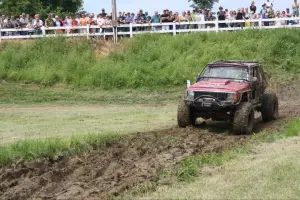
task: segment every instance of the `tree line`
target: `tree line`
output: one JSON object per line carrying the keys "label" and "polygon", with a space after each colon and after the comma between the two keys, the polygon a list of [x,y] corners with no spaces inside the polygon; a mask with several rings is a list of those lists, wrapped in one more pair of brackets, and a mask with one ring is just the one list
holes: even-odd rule
{"label": "tree line", "polygon": [[[22,13],[33,14],[39,13],[42,18],[46,18],[49,13],[54,13],[58,15],[70,15],[80,11],[84,12],[82,8],[83,4],[83,0],[2,0],[2,3],[0,5],[0,15],[7,15],[18,16]],[[191,7],[195,9],[211,9],[215,3],[220,0],[187,0],[192,3]]]}
{"label": "tree line", "polygon": [[24,13],[33,15],[39,13],[42,17],[46,17],[49,13],[55,13],[59,15],[69,15],[69,14],[78,12],[82,7],[83,3],[83,0],[2,0],[2,4],[0,4],[0,13],[3,15],[20,16],[21,13]]}

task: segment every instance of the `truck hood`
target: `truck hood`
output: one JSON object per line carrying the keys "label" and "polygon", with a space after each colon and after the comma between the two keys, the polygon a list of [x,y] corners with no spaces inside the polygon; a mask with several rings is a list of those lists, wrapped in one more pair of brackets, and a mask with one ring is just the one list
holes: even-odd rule
{"label": "truck hood", "polygon": [[238,92],[242,91],[247,90],[251,87],[250,86],[248,82],[244,82],[236,81],[225,79],[211,79],[209,80],[202,80],[192,85],[188,88],[188,90],[193,91],[201,91],[220,92]]}

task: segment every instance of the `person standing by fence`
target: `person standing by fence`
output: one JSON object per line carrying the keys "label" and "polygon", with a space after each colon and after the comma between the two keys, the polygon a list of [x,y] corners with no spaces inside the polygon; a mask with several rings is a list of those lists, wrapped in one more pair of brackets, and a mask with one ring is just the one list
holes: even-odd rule
{"label": "person standing by fence", "polygon": [[[205,17],[203,13],[203,10],[199,10],[197,14],[195,16],[195,21],[198,22],[204,22],[205,21]],[[205,25],[203,24],[199,25],[198,24],[198,29],[204,29],[205,27]]]}
{"label": "person standing by fence", "polygon": [[64,26],[67,27],[66,32],[66,33],[70,33],[71,31],[72,22],[72,18],[70,16],[66,16],[64,22]]}
{"label": "person standing by fence", "polygon": [[[82,17],[80,19],[80,26],[87,26],[89,21],[85,14],[82,14]],[[80,33],[84,34],[88,32],[87,31],[86,29],[82,29],[81,28]]]}
{"label": "person standing by fence", "polygon": [[[219,7],[219,11],[217,13],[219,22],[220,21],[224,21],[226,17],[225,18],[225,13],[223,9],[223,7]],[[226,24],[224,23],[219,23],[219,27],[221,28],[225,28],[226,26]]]}
{"label": "person standing by fence", "polygon": [[[46,28],[51,27],[55,27],[55,24],[52,17],[52,14],[49,14],[47,19],[45,21],[45,26]],[[54,30],[47,30],[46,33],[49,34],[54,34]]]}
{"label": "person standing by fence", "polygon": [[39,14],[37,14],[36,13],[35,18],[33,21],[33,28],[35,29],[35,33],[38,34],[42,34],[42,30],[41,29],[43,26],[43,22],[40,18]]}
{"label": "person standing by fence", "polygon": [[[26,28],[28,23],[29,23],[29,19],[27,18],[25,13],[22,13],[22,15],[20,15],[20,28],[22,29]],[[25,31],[20,31],[20,35],[27,35],[27,32]]]}
{"label": "person standing by fence", "polygon": [[[182,16],[180,16],[180,22],[189,22],[189,21],[186,15],[186,14],[185,10],[183,13],[182,11]],[[181,29],[187,29],[187,25],[181,25],[181,27],[180,25]]]}
{"label": "person standing by fence", "polygon": [[[190,10],[187,11],[187,16],[186,16],[188,20],[188,22],[193,22],[194,20],[192,15],[191,14]],[[194,25],[190,25],[189,24],[188,29],[193,29],[194,27]]]}
{"label": "person standing by fence", "polygon": [[[237,13],[236,14],[236,20],[244,20],[244,15],[242,11],[242,9],[238,9]],[[237,25],[235,26],[240,27],[244,27],[244,23],[242,22],[240,22],[235,24]]]}
{"label": "person standing by fence", "polygon": [[250,7],[250,10],[252,14],[256,13],[257,7],[256,8],[255,3],[253,0]]}
{"label": "person standing by fence", "polygon": [[[167,9],[165,9],[164,8],[163,13],[160,17],[160,23],[165,23],[169,22],[169,14]],[[169,30],[169,26],[168,25],[166,26],[162,26],[162,30]]]}
{"label": "person standing by fence", "polygon": [[[73,20],[71,17],[72,21],[72,27],[74,27],[78,26],[79,23],[78,22],[74,16]],[[74,28],[72,30],[71,28],[71,33],[78,33],[78,30]]]}
{"label": "person standing by fence", "polygon": [[298,4],[297,0],[294,0],[294,2],[292,6],[293,13],[293,17],[299,17],[299,2]]}
{"label": "person standing by fence", "polygon": [[[160,23],[161,19],[160,14],[159,16],[158,11],[155,11],[153,16],[152,17],[150,21],[150,23]],[[154,31],[161,30],[161,27],[157,26],[153,26],[152,29]]]}
{"label": "person standing by fence", "polygon": [[[56,15],[55,18],[55,26],[58,28],[62,27],[63,25],[63,24],[58,15]],[[64,30],[59,29],[56,30],[56,34],[61,34],[64,32],[62,31]]]}

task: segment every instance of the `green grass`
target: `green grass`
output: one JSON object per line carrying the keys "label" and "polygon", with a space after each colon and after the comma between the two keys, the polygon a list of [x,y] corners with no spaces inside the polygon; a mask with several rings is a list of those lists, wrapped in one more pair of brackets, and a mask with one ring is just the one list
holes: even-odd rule
{"label": "green grass", "polygon": [[177,180],[187,182],[195,180],[195,179],[198,175],[198,173],[199,169],[206,165],[210,165],[219,166],[235,158],[239,155],[249,152],[249,150],[247,146],[243,146],[245,147],[240,147],[229,150],[226,151],[221,154],[217,154],[213,153],[214,154],[203,155],[191,156],[184,159],[175,170],[175,175],[177,178]]}
{"label": "green grass", "polygon": [[26,43],[15,43],[5,42],[0,45],[0,79],[50,85],[57,83],[79,86],[99,87],[103,89],[122,88],[144,88],[155,89],[185,85],[186,79],[194,80],[195,76],[207,63],[221,59],[247,59],[260,61],[264,64],[266,71],[273,75],[274,79],[283,79],[297,77],[300,71],[299,65],[300,59],[297,53],[300,49],[300,30],[276,29],[278,30],[251,30],[240,32],[226,32],[217,34],[211,33],[180,34],[175,37],[168,35],[140,35],[131,40],[126,40],[120,45],[115,48],[119,49],[100,61],[96,58],[94,41],[78,40],[73,40],[62,38],[41,39]]}
{"label": "green grass", "polygon": [[300,119],[296,119],[291,122],[285,127],[285,131],[271,134],[266,132],[262,132],[254,136],[253,139],[254,141],[270,143],[275,141],[278,140],[285,138],[299,136],[300,134]]}
{"label": "green grass", "polygon": [[[145,182],[144,182],[140,184],[134,185],[129,191],[130,195],[134,196],[138,196],[142,194],[145,194],[149,192],[155,192],[157,188],[157,184],[153,182],[147,181]],[[119,198],[122,199],[122,197]]]}
{"label": "green grass", "polygon": [[25,140],[0,146],[0,166],[11,164],[21,159],[28,160],[33,160],[42,158],[46,158],[55,159],[61,156],[69,156],[78,154],[82,152],[85,152],[100,148],[105,148],[107,145],[116,140],[119,140],[123,137],[119,134],[115,133],[103,133],[101,134],[93,134],[77,136],[73,136],[69,139],[57,138],[53,138],[36,140]]}
{"label": "green grass", "polygon": [[118,89],[109,90],[104,90],[97,88],[74,88],[63,85],[58,85],[51,87],[46,87],[35,84],[34,85],[28,84],[23,85],[15,83],[0,84],[0,106],[16,104],[27,105],[54,105],[90,105],[95,104],[102,105],[112,105],[110,104],[119,105],[146,104],[170,104],[177,103],[183,96],[184,87],[167,88],[158,90],[140,89],[126,89],[122,90]]}
{"label": "green grass", "polygon": [[57,137],[68,138],[74,135],[81,135],[97,133],[116,132],[124,134],[128,133],[152,131],[163,128],[170,127],[176,125],[176,105],[125,105],[127,106],[113,105],[102,106],[94,105],[80,106],[76,105],[72,106],[59,106],[55,105],[45,106],[39,106],[9,105],[11,106],[5,105],[3,109],[0,105],[0,145],[6,143],[29,139],[40,139],[52,137]]}

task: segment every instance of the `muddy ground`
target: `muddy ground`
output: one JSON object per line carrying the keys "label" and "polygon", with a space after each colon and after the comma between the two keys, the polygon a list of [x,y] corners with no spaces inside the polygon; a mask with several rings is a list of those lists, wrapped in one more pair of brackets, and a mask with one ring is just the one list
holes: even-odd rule
{"label": "muddy ground", "polygon": [[[207,125],[194,128],[181,129],[176,127],[169,129],[146,133],[138,133],[130,135],[126,139],[112,143],[108,148],[69,158],[60,158],[55,161],[46,160],[31,162],[20,162],[11,166],[3,167],[0,171],[0,199],[91,199],[98,199],[107,195],[119,195],[124,191],[131,188],[135,185],[147,181],[151,181],[156,183],[160,183],[158,173],[166,169],[170,169],[187,156],[195,154],[202,154],[214,152],[220,152],[235,145],[244,145],[250,138],[250,136],[235,136],[231,134],[230,126],[223,123],[208,123]],[[294,100],[292,101],[281,101],[280,106],[280,112],[281,116],[279,120],[265,124],[257,121],[255,130],[256,132],[264,130],[269,131],[274,131],[281,130],[283,125],[292,118],[300,115],[300,100]]]}

